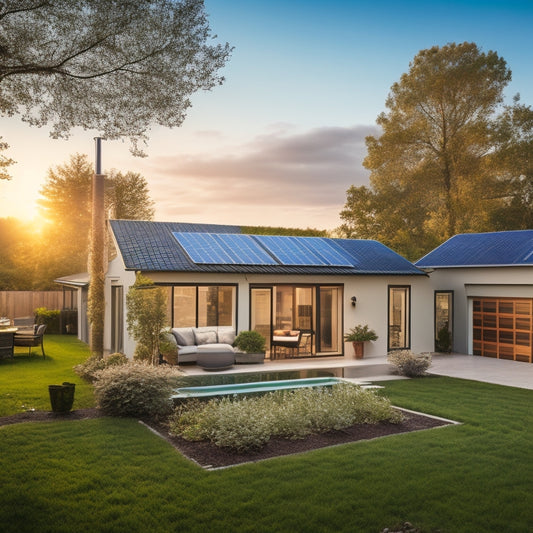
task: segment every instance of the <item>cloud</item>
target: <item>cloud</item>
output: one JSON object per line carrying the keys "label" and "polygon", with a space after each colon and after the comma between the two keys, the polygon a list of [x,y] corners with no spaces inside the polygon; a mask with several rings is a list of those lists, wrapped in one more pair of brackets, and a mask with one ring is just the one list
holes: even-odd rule
{"label": "cloud", "polygon": [[[370,126],[356,126],[351,128],[333,127],[318,128],[302,133],[287,133],[288,128],[279,127],[255,138],[251,142],[220,153],[213,149],[195,154],[158,157],[154,159],[149,170],[152,195],[156,201],[159,219],[177,220],[173,213],[178,212],[182,221],[185,215],[195,217],[194,221],[217,222],[210,217],[216,213],[234,217],[232,223],[310,227],[324,227],[325,222],[331,228],[340,224],[338,214],[346,199],[346,190],[352,185],[368,184],[368,171],[361,166],[366,153],[365,136],[378,134],[377,128]],[[204,214],[204,220],[196,217]],[[248,219],[262,220],[256,223]],[[237,220],[239,216],[248,220]]]}

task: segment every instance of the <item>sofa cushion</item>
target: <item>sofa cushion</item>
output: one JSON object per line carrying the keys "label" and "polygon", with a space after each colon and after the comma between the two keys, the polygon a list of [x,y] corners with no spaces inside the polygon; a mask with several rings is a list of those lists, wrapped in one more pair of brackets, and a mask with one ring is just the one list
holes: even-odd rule
{"label": "sofa cushion", "polygon": [[193,328],[172,328],[172,332],[176,339],[178,346],[190,346],[195,345],[195,339],[193,331]]}
{"label": "sofa cushion", "polygon": [[216,331],[199,331],[198,329],[194,329],[195,344],[199,345],[212,344],[217,343],[217,336]]}
{"label": "sofa cushion", "polygon": [[235,331],[232,326],[223,326],[218,328],[217,333],[217,339],[219,343],[233,345],[236,336]]}
{"label": "sofa cushion", "polygon": [[230,344],[218,343],[213,343],[211,344],[205,344],[198,346],[198,353],[223,352],[234,352],[235,350]]}
{"label": "sofa cushion", "polygon": [[180,357],[185,355],[189,355],[198,353],[198,346],[194,345],[190,346],[183,346],[179,347],[178,352],[178,356]]}

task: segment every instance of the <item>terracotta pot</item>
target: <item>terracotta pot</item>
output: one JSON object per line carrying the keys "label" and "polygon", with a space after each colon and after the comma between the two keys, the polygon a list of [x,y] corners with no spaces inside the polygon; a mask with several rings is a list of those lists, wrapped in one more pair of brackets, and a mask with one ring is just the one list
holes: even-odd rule
{"label": "terracotta pot", "polygon": [[356,359],[362,359],[364,356],[364,342],[358,341],[354,341],[353,344],[355,356]]}

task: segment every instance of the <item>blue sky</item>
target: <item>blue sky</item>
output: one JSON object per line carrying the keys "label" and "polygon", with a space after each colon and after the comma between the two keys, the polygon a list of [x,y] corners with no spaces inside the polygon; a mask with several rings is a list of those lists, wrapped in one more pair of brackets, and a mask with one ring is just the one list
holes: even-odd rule
{"label": "blue sky", "polygon": [[[174,130],[154,127],[145,160],[130,156],[127,142],[103,142],[103,167],[139,172],[147,179],[156,207],[156,220],[310,227],[333,229],[341,223],[339,217],[349,185],[367,184],[369,176],[361,164],[365,154],[364,136],[377,133],[374,120],[384,109],[389,87],[408,71],[410,62],[421,49],[453,42],[473,41],[484,51],[494,50],[506,60],[514,75],[506,94],[508,103],[518,91],[524,104],[533,105],[533,74],[531,54],[533,47],[533,0],[435,1],[308,1],[205,0],[211,26],[219,41],[228,41],[236,48],[224,72],[226,83],[212,91],[193,96],[193,105],[183,126]],[[49,168],[66,162],[71,154],[78,152],[93,156],[93,132],[76,131],[68,141],[49,139],[46,129],[32,129],[12,119],[3,119],[2,137],[11,145],[10,156],[18,161],[10,183],[0,183],[1,216],[34,216],[33,206]]]}

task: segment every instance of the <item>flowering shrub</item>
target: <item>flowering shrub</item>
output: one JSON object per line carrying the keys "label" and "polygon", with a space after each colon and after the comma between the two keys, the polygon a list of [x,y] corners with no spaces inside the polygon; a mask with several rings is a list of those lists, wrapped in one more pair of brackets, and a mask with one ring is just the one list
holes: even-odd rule
{"label": "flowering shrub", "polygon": [[104,413],[113,416],[162,418],[169,415],[172,411],[172,404],[170,397],[173,388],[177,386],[181,372],[167,365],[155,366],[139,363],[129,363],[125,365],[111,366],[97,372],[94,387],[97,405]]}
{"label": "flowering shrub", "polygon": [[346,383],[327,388],[305,388],[293,391],[276,391],[263,396],[256,397],[212,399],[208,403],[188,402],[183,404],[175,410],[169,425],[171,434],[178,435],[188,440],[209,440],[218,446],[243,451],[261,447],[272,437],[295,439],[305,437],[313,433],[327,432],[333,429],[342,429],[358,423],[375,423],[386,420],[397,424],[403,419],[403,415],[392,407],[388,399],[376,395],[374,391],[364,390],[358,386]]}
{"label": "flowering shrub", "polygon": [[396,367],[396,373],[409,377],[415,377],[424,376],[432,361],[430,353],[417,355],[408,350],[399,350],[395,351],[389,352],[388,357],[388,362]]}
{"label": "flowering shrub", "polygon": [[111,366],[123,365],[128,363],[128,358],[123,353],[114,353],[102,358],[94,355],[90,357],[84,362],[74,367],[74,371],[81,377],[87,381],[92,382],[96,379],[95,374],[99,371]]}

